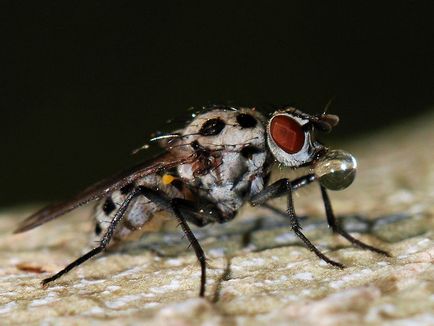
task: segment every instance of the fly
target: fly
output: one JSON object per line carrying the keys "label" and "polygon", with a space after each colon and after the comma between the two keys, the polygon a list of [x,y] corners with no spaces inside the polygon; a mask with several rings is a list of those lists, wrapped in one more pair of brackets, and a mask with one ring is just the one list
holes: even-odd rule
{"label": "fly", "polygon": [[[292,197],[294,191],[314,182],[319,184],[328,224],[335,233],[339,234],[356,246],[389,256],[387,252],[364,243],[354,238],[336,222],[327,190],[339,190],[347,188],[355,179],[357,164],[355,158],[346,151],[329,149],[315,139],[315,132],[330,132],[339,122],[338,116],[325,113],[312,116],[289,106],[277,111],[267,118],[254,108],[240,108],[213,106],[193,116],[184,129],[150,139],[163,147],[163,153],[148,162],[142,163],[123,173],[95,184],[69,200],[43,208],[26,219],[20,224],[15,233],[27,231],[61,216],[78,207],[93,201],[97,201],[95,209],[95,234],[100,236],[99,245],[68,265],[63,270],[41,281],[45,286],[106,249],[108,245],[138,234],[140,230],[155,221],[161,212],[166,212],[177,220],[196,255],[201,267],[201,275],[199,296],[205,296],[206,276],[206,256],[190,227],[190,223],[200,227],[215,223],[225,223],[233,219],[242,205],[249,203],[254,206],[261,206],[286,217],[292,229],[310,250],[327,263],[338,268],[345,268],[342,264],[329,258],[318,250],[302,232],[294,207]],[[274,163],[292,168],[309,167],[309,173],[294,180],[283,178],[271,184],[267,183]],[[287,211],[282,211],[268,204],[270,199],[287,196]],[[102,223],[109,219],[109,224]]]}

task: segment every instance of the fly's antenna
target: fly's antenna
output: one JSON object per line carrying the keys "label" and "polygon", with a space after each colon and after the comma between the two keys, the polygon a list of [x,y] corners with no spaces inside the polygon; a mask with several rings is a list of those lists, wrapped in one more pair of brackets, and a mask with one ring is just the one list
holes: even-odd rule
{"label": "fly's antenna", "polygon": [[339,122],[339,118],[337,115],[329,114],[327,113],[333,102],[335,100],[336,96],[332,96],[329,100],[325,106],[322,114],[312,116],[310,120],[318,130],[322,131],[327,133],[331,131],[333,127],[335,127]]}
{"label": "fly's antenna", "polygon": [[333,96],[333,98],[332,96],[326,104],[323,111],[322,115],[326,115],[333,102],[336,98],[336,96]]}

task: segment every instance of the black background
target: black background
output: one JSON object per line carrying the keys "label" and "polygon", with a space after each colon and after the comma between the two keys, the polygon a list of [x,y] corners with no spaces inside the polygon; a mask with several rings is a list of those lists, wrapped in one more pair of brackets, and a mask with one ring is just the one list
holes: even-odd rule
{"label": "black background", "polygon": [[2,1],[0,5],[1,24],[0,119],[1,158],[0,163],[0,205],[59,199],[144,157],[143,153],[135,157],[129,155],[131,150],[143,144],[150,133],[157,129],[169,130],[174,127],[164,125],[168,118],[187,116],[186,108],[214,102],[231,101],[236,104],[250,105],[291,103],[308,112],[319,113],[331,98],[335,98],[330,111],[340,115],[342,121],[334,137],[356,137],[407,119],[429,109],[434,103],[433,1],[340,1],[289,1],[281,5],[268,1],[258,5],[251,1],[214,2],[162,1],[133,3],[129,1],[118,2],[94,1],[73,2],[65,1]]}

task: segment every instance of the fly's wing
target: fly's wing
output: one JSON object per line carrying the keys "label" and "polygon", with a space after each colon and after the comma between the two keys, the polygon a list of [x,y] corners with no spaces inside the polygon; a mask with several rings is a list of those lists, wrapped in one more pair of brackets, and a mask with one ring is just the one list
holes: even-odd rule
{"label": "fly's wing", "polygon": [[133,182],[138,179],[150,174],[176,167],[176,166],[194,161],[195,155],[191,154],[187,155],[173,155],[166,153],[151,161],[139,164],[130,169],[110,178],[101,181],[86,189],[69,200],[45,207],[35,213],[20,223],[14,233],[19,233],[27,231],[47,222],[63,215],[70,211],[91,201],[102,198],[115,191]]}

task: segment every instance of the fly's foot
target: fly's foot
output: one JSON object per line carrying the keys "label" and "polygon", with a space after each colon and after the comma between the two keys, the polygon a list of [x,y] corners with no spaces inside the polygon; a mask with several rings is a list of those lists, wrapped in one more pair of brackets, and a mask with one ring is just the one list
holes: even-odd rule
{"label": "fly's foot", "polygon": [[340,269],[344,269],[345,267],[346,266],[341,263],[337,262],[330,259],[324,260],[326,259],[323,259],[325,262],[331,265]]}
{"label": "fly's foot", "polygon": [[43,289],[44,287],[44,289],[48,288],[49,283],[50,283],[60,277],[58,276],[60,275],[56,274],[52,276],[47,278],[43,279],[40,283]]}
{"label": "fly's foot", "polygon": [[352,244],[362,249],[369,250],[376,253],[383,255],[387,257],[392,257],[390,253],[381,249],[375,247],[367,244],[357,239],[352,236],[347,232],[344,230],[340,228],[334,230],[334,232],[338,233],[339,234],[345,238]]}

